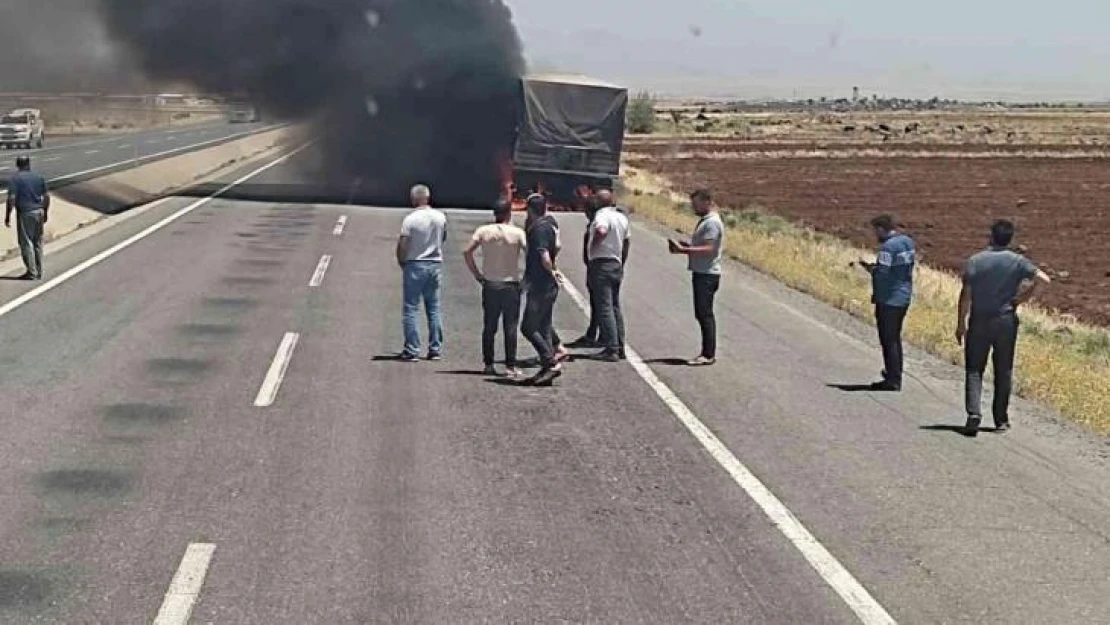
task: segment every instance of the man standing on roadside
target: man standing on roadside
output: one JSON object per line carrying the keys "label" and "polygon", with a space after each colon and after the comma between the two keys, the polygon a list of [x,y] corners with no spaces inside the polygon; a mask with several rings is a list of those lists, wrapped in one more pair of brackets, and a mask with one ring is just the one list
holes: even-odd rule
{"label": "man standing on roadside", "polygon": [[[590,236],[592,230],[594,219],[599,207],[597,194],[593,194],[586,200],[585,213],[587,224],[583,235],[582,256],[583,262],[586,267],[586,277],[587,285],[591,284],[591,277],[589,256]],[[590,315],[589,326],[583,336],[568,344],[569,347],[580,348],[594,348],[599,346],[600,330],[597,312],[598,308],[592,292],[590,292]]]}
{"label": "man standing on roadside", "polygon": [[616,208],[612,192],[608,190],[598,192],[598,210],[589,231],[588,268],[588,286],[591,296],[591,307],[596,306],[603,350],[597,357],[605,362],[617,362],[624,358],[625,327],[620,304],[620,290],[630,247],[630,226],[628,218]]}
{"label": "man standing on roadside", "polygon": [[539,386],[547,386],[562,375],[562,367],[557,350],[559,342],[553,326],[553,316],[562,278],[555,265],[559,249],[559,236],[557,220],[547,212],[547,200],[542,194],[531,194],[526,201],[529,214],[525,276],[527,287],[527,297],[521,330],[537,352],[542,370],[528,383]]}
{"label": "man standing on roadside", "polygon": [[994,372],[993,418],[997,432],[1004,433],[1010,429],[1008,409],[1012,386],[1012,378],[1019,324],[1017,309],[1034,296],[1038,284],[1049,284],[1051,278],[1027,258],[1009,249],[1015,230],[1014,223],[1000,219],[991,226],[990,247],[972,256],[967,262],[963,274],[963,286],[960,296],[956,339],[965,349],[965,406],[968,417],[965,427],[965,435],[977,436],[981,422],[982,380],[988,357],[992,359]]}
{"label": "man standing on roadside", "polygon": [[[494,346],[499,323],[503,324],[505,352],[506,376],[517,377],[522,374],[517,365],[517,336],[519,331],[521,290],[520,254],[527,248],[525,231],[511,223],[512,215],[511,202],[505,200],[498,203],[494,211],[495,223],[479,227],[475,232],[468,247],[464,252],[465,262],[475,278],[482,286],[482,299],[484,318],[482,341],[482,349],[486,375],[496,375],[494,364]],[[474,255],[479,248],[482,252],[482,269],[478,268]]]}
{"label": "man standing on roadside", "polygon": [[43,243],[44,227],[47,222],[51,199],[45,179],[39,174],[31,171],[31,159],[26,156],[21,156],[16,159],[17,173],[10,179],[6,205],[5,226],[10,228],[12,212],[16,213],[18,242],[26,271],[19,279],[25,280],[40,280],[43,276]]}
{"label": "man standing on roadside", "polygon": [[445,214],[431,207],[431,190],[426,186],[421,184],[413,187],[410,194],[414,210],[403,220],[401,232],[396,249],[396,257],[403,273],[403,315],[404,346],[400,359],[407,362],[414,362],[419,359],[420,347],[420,336],[417,327],[417,317],[421,299],[424,305],[428,322],[429,342],[428,359],[435,361],[441,359],[443,335],[440,306],[441,273],[447,222]]}
{"label": "man standing on roadside", "polygon": [[710,192],[705,189],[700,189],[691,194],[692,209],[700,218],[689,243],[668,240],[671,254],[683,254],[688,256],[688,268],[692,275],[695,314],[700,326],[702,338],[701,354],[687,363],[691,366],[707,366],[715,364],[716,354],[716,326],[714,310],[715,295],[719,289],[721,274],[721,257],[725,231],[723,221],[715,209]]}
{"label": "man standing on roadside", "polygon": [[914,240],[896,229],[894,217],[881,214],[870,222],[880,246],[875,264],[861,260],[857,263],[868,271],[872,278],[873,295],[872,300],[875,307],[875,318],[884,361],[883,380],[872,384],[872,390],[898,392],[902,388],[903,366],[902,331],[905,318],[912,299],[913,275],[916,259]]}

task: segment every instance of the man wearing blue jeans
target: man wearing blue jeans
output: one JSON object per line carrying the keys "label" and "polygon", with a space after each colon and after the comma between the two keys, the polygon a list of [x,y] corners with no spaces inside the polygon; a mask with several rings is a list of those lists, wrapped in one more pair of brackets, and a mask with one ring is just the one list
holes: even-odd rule
{"label": "man wearing blue jeans", "polygon": [[443,336],[440,308],[441,273],[447,222],[445,214],[430,206],[431,192],[426,185],[415,185],[411,191],[411,199],[415,210],[404,219],[396,250],[397,260],[403,271],[403,315],[404,347],[400,360],[413,363],[419,359],[421,343],[417,323],[417,316],[421,300],[423,300],[428,322],[429,340],[427,358],[432,361],[441,359]]}

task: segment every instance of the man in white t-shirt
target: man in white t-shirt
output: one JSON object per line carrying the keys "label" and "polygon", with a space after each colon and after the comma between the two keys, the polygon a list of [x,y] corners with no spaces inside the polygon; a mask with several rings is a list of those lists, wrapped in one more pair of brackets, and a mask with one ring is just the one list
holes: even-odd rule
{"label": "man in white t-shirt", "polygon": [[597,195],[599,208],[590,227],[588,252],[589,268],[589,289],[592,301],[597,308],[596,312],[600,330],[600,340],[604,348],[598,355],[598,359],[609,362],[616,362],[624,358],[625,331],[620,302],[620,290],[630,247],[630,223],[628,217],[616,207],[611,190],[602,190]]}
{"label": "man in white t-shirt", "polygon": [[424,304],[428,323],[429,339],[428,360],[437,360],[441,359],[443,335],[440,306],[441,273],[447,222],[445,214],[431,207],[431,191],[426,185],[415,185],[410,194],[415,210],[404,219],[396,250],[397,261],[403,271],[403,315],[404,346],[401,356],[402,361],[416,362],[419,358],[421,344],[416,322],[421,299]]}
{"label": "man in white t-shirt", "polygon": [[[525,231],[512,223],[512,208],[509,200],[501,200],[494,211],[495,223],[481,226],[475,231],[470,244],[464,252],[464,258],[468,267],[475,278],[482,286],[482,299],[484,318],[482,341],[482,349],[486,375],[496,375],[494,364],[494,346],[499,324],[503,325],[505,350],[506,376],[517,377],[522,374],[517,365],[517,341],[520,316],[522,270],[520,261],[527,248]],[[480,249],[482,253],[482,266],[480,270],[475,259],[475,252]]]}

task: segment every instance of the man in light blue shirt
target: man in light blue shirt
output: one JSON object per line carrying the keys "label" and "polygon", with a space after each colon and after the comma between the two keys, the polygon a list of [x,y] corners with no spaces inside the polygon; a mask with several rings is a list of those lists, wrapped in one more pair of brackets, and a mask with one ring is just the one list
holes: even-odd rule
{"label": "man in light blue shirt", "polygon": [[880,215],[870,222],[880,246],[875,263],[858,262],[871,273],[876,323],[884,361],[883,380],[872,385],[874,391],[901,391],[903,372],[902,329],[912,299],[913,289],[913,276],[916,260],[915,244],[912,238],[896,229],[894,218],[889,215]]}

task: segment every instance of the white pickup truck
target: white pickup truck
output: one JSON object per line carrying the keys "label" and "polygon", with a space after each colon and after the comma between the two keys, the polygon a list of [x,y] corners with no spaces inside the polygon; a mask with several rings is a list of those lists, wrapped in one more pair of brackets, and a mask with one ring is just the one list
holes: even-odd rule
{"label": "white pickup truck", "polygon": [[250,105],[241,104],[232,106],[229,112],[229,122],[234,123],[254,123],[260,121],[260,116],[256,108]]}
{"label": "white pickup truck", "polygon": [[45,141],[45,127],[41,112],[37,109],[18,109],[10,112],[0,118],[0,144],[9,149],[20,148],[27,149],[44,147]]}

